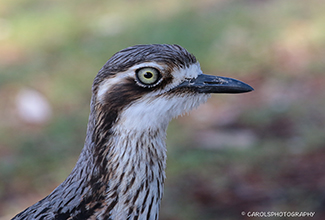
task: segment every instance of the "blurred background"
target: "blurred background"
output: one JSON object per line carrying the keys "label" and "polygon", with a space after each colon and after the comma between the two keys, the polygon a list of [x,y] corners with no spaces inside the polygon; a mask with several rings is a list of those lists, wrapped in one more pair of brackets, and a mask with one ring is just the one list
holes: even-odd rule
{"label": "blurred background", "polygon": [[0,220],[6,220],[47,195],[66,178],[74,166],[83,145],[88,117],[92,81],[99,69],[116,51],[135,44],[164,43],[179,44],[195,55],[205,73],[237,78],[253,86],[255,91],[247,94],[227,95],[212,95],[208,102],[186,116],[173,120],[168,129],[167,142],[168,147],[167,178],[160,216],[160,220],[180,220],[249,219],[241,212],[266,211],[283,211],[316,212],[314,219],[325,219],[325,64],[325,25],[324,0],[199,0],[167,0],[163,1],[133,0],[110,1],[86,0],[0,0]]}

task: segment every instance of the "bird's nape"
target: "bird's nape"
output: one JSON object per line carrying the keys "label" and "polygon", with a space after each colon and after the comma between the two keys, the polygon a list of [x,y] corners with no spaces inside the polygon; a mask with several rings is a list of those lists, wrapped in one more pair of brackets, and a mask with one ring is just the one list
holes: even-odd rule
{"label": "bird's nape", "polygon": [[155,44],[151,45],[138,45],[121,50],[112,56],[98,73],[93,84],[87,133],[84,147],[76,165],[65,181],[61,184],[49,195],[15,216],[13,220],[66,219],[82,220],[86,219],[135,220],[158,220],[160,203],[162,198],[166,164],[166,148],[165,141],[168,122],[174,117],[182,114],[206,101],[210,93],[240,93],[252,91],[252,87],[240,81],[231,78],[206,75],[202,73],[200,66],[195,57],[185,49],[177,45],[166,45]]}

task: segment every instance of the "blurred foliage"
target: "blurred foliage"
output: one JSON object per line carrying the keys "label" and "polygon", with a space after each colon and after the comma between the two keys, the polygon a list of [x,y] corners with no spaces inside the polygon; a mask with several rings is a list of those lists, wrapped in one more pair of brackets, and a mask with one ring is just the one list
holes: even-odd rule
{"label": "blurred foliage", "polygon": [[[201,0],[153,1],[143,0],[102,1],[24,0],[1,0],[0,7],[0,210],[0,219],[6,219],[45,196],[61,182],[71,171],[83,146],[89,109],[92,81],[98,71],[111,55],[123,48],[136,44],[163,43],[180,44],[196,55],[204,71],[211,74],[222,75],[238,78],[252,85],[256,89],[253,93],[238,95],[213,95],[209,102],[186,116],[172,122],[168,131],[168,163],[165,195],[161,209],[161,219],[167,220],[200,219],[247,219],[239,213],[243,211],[316,211],[315,219],[325,219],[325,138],[324,134],[325,116],[325,74],[325,25],[324,0],[296,1],[266,0]],[[23,88],[32,88],[45,96],[53,111],[52,118],[41,124],[24,123],[17,115],[16,96]]]}

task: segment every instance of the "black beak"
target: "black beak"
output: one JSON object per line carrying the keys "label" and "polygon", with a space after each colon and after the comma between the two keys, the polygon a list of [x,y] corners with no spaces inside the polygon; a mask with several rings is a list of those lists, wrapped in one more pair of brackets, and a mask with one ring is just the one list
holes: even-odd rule
{"label": "black beak", "polygon": [[238,80],[232,78],[209,75],[201,74],[195,79],[191,79],[180,84],[177,88],[187,88],[195,91],[201,93],[242,93],[249,92],[254,90],[251,86]]}

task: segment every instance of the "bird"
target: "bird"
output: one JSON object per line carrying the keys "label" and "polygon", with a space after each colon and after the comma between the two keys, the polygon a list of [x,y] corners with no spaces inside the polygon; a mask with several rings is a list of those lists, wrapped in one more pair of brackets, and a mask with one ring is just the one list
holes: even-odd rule
{"label": "bird", "polygon": [[243,93],[253,91],[251,86],[241,81],[232,78],[203,74],[200,65],[195,56],[179,45],[162,44],[133,45],[114,54],[99,71],[94,80],[92,87],[92,96],[90,102],[90,111],[85,141],[83,149],[74,168],[66,179],[46,197],[15,216],[12,220],[67,220],[103,219],[110,220],[158,220],[160,205],[163,196],[166,162],[166,130],[171,119],[188,112],[192,109],[207,101],[211,93]]}

